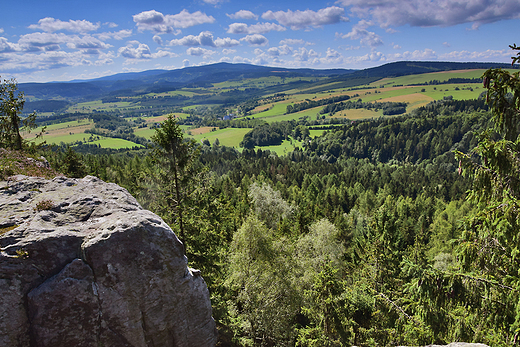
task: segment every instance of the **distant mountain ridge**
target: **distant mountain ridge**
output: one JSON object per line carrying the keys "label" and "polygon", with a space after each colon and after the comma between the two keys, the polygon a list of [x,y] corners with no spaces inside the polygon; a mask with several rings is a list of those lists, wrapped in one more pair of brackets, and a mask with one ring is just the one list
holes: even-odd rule
{"label": "distant mountain ridge", "polygon": [[173,90],[188,86],[206,86],[210,84],[242,79],[274,76],[285,77],[330,77],[330,82],[347,81],[352,84],[356,83],[355,79],[374,80],[381,78],[423,73],[465,69],[485,69],[493,67],[512,68],[510,64],[491,63],[422,62],[401,61],[362,70],[338,69],[293,69],[245,64],[238,64],[222,63],[171,70],[151,70],[140,72],[122,73],[90,80],[63,82],[35,83],[19,83],[19,89],[24,91],[29,101],[42,100],[66,100],[73,101],[98,99],[108,95],[131,95],[148,93],[152,91],[162,91]]}

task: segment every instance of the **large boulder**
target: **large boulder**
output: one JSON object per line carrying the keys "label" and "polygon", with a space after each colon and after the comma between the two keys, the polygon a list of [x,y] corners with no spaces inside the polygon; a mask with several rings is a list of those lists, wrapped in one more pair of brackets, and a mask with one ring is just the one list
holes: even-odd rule
{"label": "large boulder", "polygon": [[16,175],[11,181],[0,183],[0,346],[215,346],[217,338],[207,286],[197,270],[188,268],[182,244],[166,223],[152,212],[143,209],[125,189],[91,176],[80,179],[58,177],[52,180]]}

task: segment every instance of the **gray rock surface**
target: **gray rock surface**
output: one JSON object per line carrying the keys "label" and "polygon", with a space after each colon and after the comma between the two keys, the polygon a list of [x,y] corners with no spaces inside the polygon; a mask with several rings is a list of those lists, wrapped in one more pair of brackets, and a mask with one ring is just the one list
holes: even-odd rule
{"label": "gray rock surface", "polygon": [[52,180],[15,175],[14,180],[0,184],[0,346],[215,346],[217,337],[207,287],[199,272],[188,268],[182,245],[170,228],[156,215],[142,208],[125,189],[90,176],[80,179],[58,177]]}

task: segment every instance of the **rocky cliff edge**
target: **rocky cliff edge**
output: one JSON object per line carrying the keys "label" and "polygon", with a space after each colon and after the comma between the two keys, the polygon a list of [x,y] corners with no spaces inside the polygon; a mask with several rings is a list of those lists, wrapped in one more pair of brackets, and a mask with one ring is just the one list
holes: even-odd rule
{"label": "rocky cliff edge", "polygon": [[0,183],[0,346],[201,346],[214,346],[217,338],[207,287],[199,272],[188,267],[182,244],[164,221],[156,215],[142,208],[125,189],[91,176],[80,179],[58,177],[52,180],[16,175],[11,181]]}

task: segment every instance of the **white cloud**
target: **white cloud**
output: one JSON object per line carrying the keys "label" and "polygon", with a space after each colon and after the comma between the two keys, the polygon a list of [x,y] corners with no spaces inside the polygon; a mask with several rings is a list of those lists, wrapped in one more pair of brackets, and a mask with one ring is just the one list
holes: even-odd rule
{"label": "white cloud", "polygon": [[207,23],[212,23],[216,20],[211,16],[209,16],[199,11],[193,13],[183,10],[179,13],[175,15],[164,15],[160,12],[153,10],[145,11],[133,16],[133,19],[137,26],[139,31],[143,31],[147,30],[158,33],[173,33],[175,28],[186,28]]}
{"label": "white cloud", "polygon": [[226,14],[229,18],[234,19],[240,19],[257,20],[258,18],[259,17],[252,12],[247,10],[240,10],[233,14]]}
{"label": "white cloud", "polygon": [[168,43],[175,46],[179,45],[188,46],[198,46],[221,47],[231,47],[239,45],[240,43],[239,41],[234,39],[228,38],[221,38],[213,39],[213,35],[210,31],[205,31],[196,36],[192,35],[186,36],[180,39],[173,39]]}
{"label": "white cloud", "polygon": [[488,50],[480,52],[474,51],[472,52],[464,50],[462,51],[455,51],[448,53],[440,55],[440,59],[445,60],[471,61],[484,61],[494,59],[506,58],[510,57],[511,53],[509,50]]}
{"label": "white cloud", "polygon": [[226,55],[230,55],[236,53],[236,50],[232,49],[223,49],[222,52],[222,54]]}
{"label": "white cloud", "polygon": [[241,39],[241,41],[245,41],[254,46],[263,46],[268,44],[268,39],[262,35],[256,34],[252,35],[248,35],[244,38]]}
{"label": "white cloud", "polygon": [[240,43],[239,41],[234,39],[228,38],[216,38],[214,42],[217,47],[231,47],[239,45]]}
{"label": "white cloud", "polygon": [[517,0],[500,0],[496,1],[484,0],[467,0],[463,1],[443,0],[402,0],[398,1],[392,0],[338,0],[337,2],[346,7],[350,7],[351,11],[359,16],[371,15],[382,27],[395,26],[401,26],[405,25],[425,27],[434,26],[451,26],[466,23],[474,23],[474,27],[485,23],[489,23],[507,19],[515,19],[520,18],[520,2]]}
{"label": "white cloud", "polygon": [[272,12],[274,11],[268,11],[263,14],[261,18],[268,20],[276,20],[282,25],[291,27],[292,30],[304,29],[310,27],[317,27],[325,25],[348,21],[348,18],[344,16],[345,9],[333,6],[315,11],[310,10],[300,11],[295,11],[287,10],[286,12],[282,11]]}
{"label": "white cloud", "polygon": [[341,56],[341,54],[337,51],[333,49],[329,48],[327,48],[326,57],[329,58],[337,58]]}
{"label": "white cloud", "polygon": [[293,51],[291,47],[287,45],[282,45],[278,47],[272,47],[268,49],[268,54],[272,56],[278,56],[289,55],[293,53]]}
{"label": "white cloud", "polygon": [[61,33],[38,32],[24,35],[20,37],[18,44],[11,44],[11,47],[18,51],[32,52],[45,51],[56,51],[61,49],[61,44],[65,44],[70,49],[83,50],[88,54],[100,54],[99,50],[103,50],[112,47],[112,45],[105,43],[97,38],[89,35],[85,35],[81,36],[73,35],[72,36]]}
{"label": "white cloud", "polygon": [[8,53],[20,51],[20,49],[19,45],[9,42],[7,38],[1,37],[0,38],[0,53]]}
{"label": "white cloud", "polygon": [[57,34],[53,33],[45,33],[37,32],[39,33],[34,33],[23,35],[19,39],[18,43],[20,50],[29,52],[44,51],[54,50],[59,49],[59,44],[67,43],[70,39],[70,37],[62,33]]}
{"label": "white cloud", "polygon": [[188,59],[184,59],[182,63],[183,67],[189,67],[190,65],[190,61]]}
{"label": "white cloud", "polygon": [[219,4],[219,3],[223,3],[228,1],[226,0],[202,0],[206,3],[213,5],[215,5],[215,6]]}
{"label": "white cloud", "polygon": [[383,44],[381,37],[374,32],[371,32],[366,29],[373,24],[372,23],[364,20],[362,20],[353,26],[351,31],[345,35],[337,33],[336,36],[343,38],[348,38],[352,40],[360,40],[360,43],[365,46],[375,47]]}
{"label": "white cloud", "polygon": [[107,49],[113,46],[108,44],[107,44],[100,40],[94,37],[86,35],[82,37],[75,36],[70,38],[70,41],[66,43],[68,48],[82,50],[80,49],[90,50],[95,49],[93,50]]}
{"label": "white cloud", "polygon": [[189,47],[186,52],[188,55],[195,56],[202,56],[207,57],[212,55],[216,53],[217,52],[207,49],[206,49],[199,47]]}
{"label": "white cloud", "polygon": [[119,26],[116,23],[112,22],[107,22],[102,24],[105,25],[109,27],[110,28],[115,28]]}
{"label": "white cloud", "polygon": [[4,29],[2,28],[0,28],[0,34],[4,33]]}
{"label": "white cloud", "polygon": [[53,32],[63,30],[79,33],[84,33],[97,30],[100,26],[99,22],[95,24],[85,20],[70,20],[66,22],[50,17],[47,17],[39,20],[38,24],[33,24],[28,27],[32,29],[42,30],[48,32]]}
{"label": "white cloud", "polygon": [[279,42],[280,45],[311,45],[311,43],[307,42],[306,42],[302,39],[284,39]]}
{"label": "white cloud", "polygon": [[163,41],[161,37],[162,36],[156,35],[153,36],[153,41],[157,43],[159,45],[163,45]]}
{"label": "white cloud", "polygon": [[128,59],[152,59],[152,54],[150,50],[148,45],[135,41],[131,41],[124,47],[120,47],[118,50],[118,55]]}
{"label": "white cloud", "polygon": [[260,23],[248,26],[247,24],[243,23],[233,23],[229,25],[227,33],[236,34],[262,34],[267,33],[271,31],[284,31],[287,29],[280,25],[273,23]]}
{"label": "white cloud", "polygon": [[447,47],[451,47],[451,45],[447,42],[443,42],[443,46]]}
{"label": "white cloud", "polygon": [[428,49],[420,50],[416,50],[412,52],[410,51],[406,51],[402,53],[397,53],[387,56],[391,60],[437,60],[438,58],[437,54],[434,50],[427,48]]}
{"label": "white cloud", "polygon": [[96,34],[93,35],[97,37],[99,38],[99,39],[104,41],[109,39],[122,40],[132,35],[132,30],[128,30],[124,29],[116,32],[107,32]]}
{"label": "white cloud", "polygon": [[301,62],[314,61],[319,57],[319,54],[315,51],[313,49],[309,50],[303,47],[300,48],[294,52],[293,56],[296,60]]}
{"label": "white cloud", "polygon": [[86,66],[93,65],[92,61],[86,58],[82,52],[78,51],[72,52],[70,53],[62,51],[48,51],[38,54],[17,54],[11,53],[4,55],[4,60],[2,63],[2,71],[23,71],[25,74],[33,71],[50,70],[72,66]]}
{"label": "white cloud", "polygon": [[165,50],[158,50],[157,52],[152,54],[152,57],[153,59],[167,57],[171,58],[178,57],[178,55],[169,51]]}

